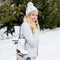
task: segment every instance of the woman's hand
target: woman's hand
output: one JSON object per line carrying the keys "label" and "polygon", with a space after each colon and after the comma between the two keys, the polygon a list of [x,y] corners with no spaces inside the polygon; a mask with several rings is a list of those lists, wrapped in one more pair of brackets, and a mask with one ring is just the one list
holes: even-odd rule
{"label": "woman's hand", "polygon": [[33,33],[35,30],[38,30],[39,26],[38,28],[39,24],[38,26],[38,22],[34,22],[31,20],[27,22],[29,23],[29,24],[32,29]]}
{"label": "woman's hand", "polygon": [[36,26],[36,22],[35,24],[32,20],[28,20],[28,22],[31,28],[36,29],[37,27]]}
{"label": "woman's hand", "polygon": [[16,52],[19,53],[20,53],[20,50],[16,49]]}

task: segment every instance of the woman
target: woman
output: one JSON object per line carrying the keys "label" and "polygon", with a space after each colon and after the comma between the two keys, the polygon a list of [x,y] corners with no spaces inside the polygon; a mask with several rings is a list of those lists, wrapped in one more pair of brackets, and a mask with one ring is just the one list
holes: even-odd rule
{"label": "woman", "polygon": [[[38,50],[39,38],[39,34],[40,30],[38,22],[38,11],[36,7],[34,6],[32,2],[29,2],[27,5],[26,11],[26,15],[23,20],[24,20],[23,24],[21,26],[21,38],[24,38],[25,40],[25,46],[24,44],[25,48],[25,49],[28,53],[28,54],[31,58],[31,60],[35,60],[38,55]],[[16,59],[19,60],[27,60],[23,57],[20,56]]]}

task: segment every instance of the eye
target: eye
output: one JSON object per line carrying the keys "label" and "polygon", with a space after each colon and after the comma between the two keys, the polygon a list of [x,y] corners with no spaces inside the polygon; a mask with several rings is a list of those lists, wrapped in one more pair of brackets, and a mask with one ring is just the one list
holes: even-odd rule
{"label": "eye", "polygon": [[35,14],[32,14],[33,17]]}
{"label": "eye", "polygon": [[38,16],[37,14],[36,16]]}

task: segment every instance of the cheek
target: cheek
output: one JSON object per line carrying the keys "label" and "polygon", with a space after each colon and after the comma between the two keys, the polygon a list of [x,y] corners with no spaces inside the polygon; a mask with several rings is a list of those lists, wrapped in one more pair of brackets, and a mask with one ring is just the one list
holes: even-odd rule
{"label": "cheek", "polygon": [[35,22],[35,18],[33,17],[31,17],[31,19],[34,23]]}
{"label": "cheek", "polygon": [[34,22],[35,21],[37,20],[37,17],[35,16],[31,18]]}
{"label": "cheek", "polygon": [[37,20],[37,16],[35,15],[30,15],[30,19],[34,22]]}
{"label": "cheek", "polygon": [[31,19],[34,20],[34,17],[32,15]]}

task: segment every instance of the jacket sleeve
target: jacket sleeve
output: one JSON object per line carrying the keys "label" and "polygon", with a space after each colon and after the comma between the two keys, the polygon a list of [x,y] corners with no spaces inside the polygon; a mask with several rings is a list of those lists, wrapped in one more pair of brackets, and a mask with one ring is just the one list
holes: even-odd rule
{"label": "jacket sleeve", "polygon": [[33,46],[37,46],[39,42],[39,31],[37,29],[33,34],[32,31],[29,25],[25,24],[22,29],[23,29],[23,34],[29,45],[31,45],[33,48]]}

